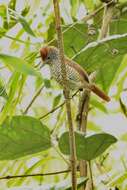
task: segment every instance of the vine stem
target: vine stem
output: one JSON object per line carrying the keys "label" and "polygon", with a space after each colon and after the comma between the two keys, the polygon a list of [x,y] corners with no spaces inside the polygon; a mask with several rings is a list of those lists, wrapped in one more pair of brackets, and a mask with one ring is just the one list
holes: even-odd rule
{"label": "vine stem", "polygon": [[[64,100],[61,104],[50,110],[50,111],[43,115],[37,118],[40,120],[45,118],[46,117],[60,108],[65,105],[65,101]],[[76,96],[79,91],[80,90],[77,91],[73,94],[71,99],[75,96]]]}
{"label": "vine stem", "polygon": [[71,168],[72,186],[72,190],[76,190],[77,188],[77,180],[76,173],[77,169],[76,164],[76,151],[75,140],[75,136],[72,119],[71,108],[71,104],[69,96],[69,88],[67,79],[66,68],[64,57],[63,37],[62,35],[61,24],[60,14],[59,1],[57,0],[53,0],[54,7],[55,19],[56,26],[57,40],[59,51],[59,57],[61,64],[61,72],[63,81],[63,85],[65,101],[67,113],[67,116],[69,128],[69,135],[70,153]]}
{"label": "vine stem", "polygon": [[30,174],[19,175],[9,176],[0,177],[0,180],[4,180],[4,179],[8,180],[14,178],[22,178],[26,177],[24,178],[28,177],[41,176],[45,176],[56,175],[64,173],[66,173],[70,172],[69,168],[68,170],[58,171],[56,172],[44,173]]}
{"label": "vine stem", "polygon": [[[79,111],[77,120],[78,122],[78,126],[77,126],[79,130],[83,132],[85,136],[87,129],[87,120],[89,108],[89,107],[90,91],[83,91],[83,92],[79,101]],[[86,177],[87,175],[87,162],[85,160],[81,160],[79,163],[80,176],[82,177],[82,176]],[[86,188],[86,186],[82,186],[81,189],[81,190],[85,190]]]}
{"label": "vine stem", "polygon": [[102,39],[106,37],[108,33],[109,29],[109,25],[113,16],[114,12],[114,4],[115,6],[114,0],[111,0],[110,3],[111,4],[106,4],[105,8],[104,9],[103,20],[101,29],[100,34],[99,40],[100,39]]}
{"label": "vine stem", "polygon": [[89,168],[89,172],[91,185],[91,190],[94,190],[93,178],[91,165],[91,161],[88,161]]}
{"label": "vine stem", "polygon": [[27,114],[27,112],[28,112],[30,108],[33,104],[36,99],[40,94],[42,91],[44,87],[45,86],[41,86],[38,91],[37,91],[28,105],[25,109],[23,113],[23,114]]}

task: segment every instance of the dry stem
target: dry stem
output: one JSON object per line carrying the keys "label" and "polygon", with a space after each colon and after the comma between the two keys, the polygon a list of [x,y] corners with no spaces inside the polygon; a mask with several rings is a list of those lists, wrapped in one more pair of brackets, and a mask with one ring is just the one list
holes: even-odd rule
{"label": "dry stem", "polygon": [[108,33],[109,29],[109,25],[113,16],[114,10],[114,3],[112,0],[110,4],[106,4],[105,9],[104,7],[104,12],[102,25],[100,35],[100,37],[98,38],[102,39],[106,37]]}
{"label": "dry stem", "polygon": [[60,52],[59,56],[61,64],[61,71],[63,82],[65,100],[67,112],[68,123],[69,127],[69,133],[70,151],[71,168],[72,174],[72,190],[76,190],[77,188],[77,184],[76,169],[77,171],[76,162],[76,152],[75,139],[75,135],[72,121],[71,106],[69,96],[69,91],[67,79],[66,73],[66,69],[64,57],[63,37],[62,35],[61,24],[60,13],[59,4],[58,0],[53,0],[54,5],[55,19],[56,25],[57,39],[59,51]]}
{"label": "dry stem", "polygon": [[22,178],[26,177],[24,178],[29,177],[39,176],[43,176],[56,175],[70,172],[70,170],[64,170],[62,171],[53,172],[47,173],[43,173],[31,174],[17,175],[12,176],[8,176],[0,177],[0,180],[6,179],[6,180],[10,179],[14,178],[12,179],[17,178]]}

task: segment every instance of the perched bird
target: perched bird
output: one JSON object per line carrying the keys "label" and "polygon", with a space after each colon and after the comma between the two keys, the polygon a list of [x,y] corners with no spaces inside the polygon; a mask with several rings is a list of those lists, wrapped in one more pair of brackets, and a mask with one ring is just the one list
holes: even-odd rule
{"label": "perched bird", "polygon": [[[87,89],[93,92],[97,95],[102,99],[108,102],[109,100],[110,102],[110,97],[105,94],[102,90],[98,88],[95,84],[91,83],[90,82],[88,76],[86,72],[80,65],[75,62],[71,60],[65,56],[65,62],[67,77],[68,82],[70,90]],[[63,86],[63,81],[61,71],[61,64],[59,56],[59,51],[56,47],[52,46],[45,46],[40,49],[40,53],[43,63],[49,65],[52,77],[62,86]]]}

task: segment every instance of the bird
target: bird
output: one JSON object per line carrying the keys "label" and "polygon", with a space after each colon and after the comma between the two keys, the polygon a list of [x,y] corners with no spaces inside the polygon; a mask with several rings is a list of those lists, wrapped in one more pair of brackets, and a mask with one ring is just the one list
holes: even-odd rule
{"label": "bird", "polygon": [[[64,56],[65,63],[66,69],[66,75],[68,83],[69,90],[73,90],[71,91],[85,89],[91,91],[102,99],[108,102],[110,101],[110,97],[98,87],[93,83],[90,82],[89,77],[87,73],[79,64],[74,61],[70,59],[66,56]],[[50,70],[52,78],[54,78],[63,88],[63,80],[61,70],[61,63],[59,54],[59,50],[57,47],[51,46],[45,46],[40,49],[40,56],[44,65],[49,65]]]}

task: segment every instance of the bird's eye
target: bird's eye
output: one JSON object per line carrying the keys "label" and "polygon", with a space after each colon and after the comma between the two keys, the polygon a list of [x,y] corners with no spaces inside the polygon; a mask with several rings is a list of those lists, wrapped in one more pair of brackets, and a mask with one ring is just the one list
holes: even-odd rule
{"label": "bird's eye", "polygon": [[47,58],[48,59],[50,59],[49,55]]}

